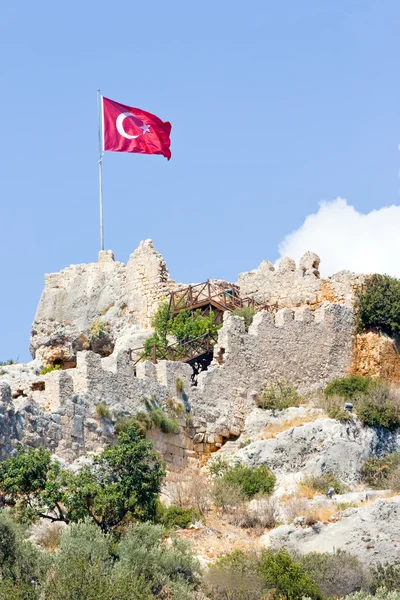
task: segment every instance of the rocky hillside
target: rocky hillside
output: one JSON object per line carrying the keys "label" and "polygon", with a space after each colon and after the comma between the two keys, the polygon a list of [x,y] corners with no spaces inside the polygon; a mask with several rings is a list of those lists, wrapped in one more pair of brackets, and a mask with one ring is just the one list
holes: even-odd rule
{"label": "rocky hillside", "polygon": [[[236,548],[240,550],[285,548],[293,554],[348,552],[364,566],[373,567],[383,562],[396,563],[400,558],[400,466],[400,390],[400,360],[397,342],[384,332],[357,330],[354,300],[366,276],[343,271],[327,279],[319,278],[319,257],[308,251],[297,266],[289,257],[281,261],[278,269],[264,260],[256,271],[240,274],[237,283],[212,282],[241,301],[262,308],[252,312],[250,321],[226,309],[210,363],[198,374],[190,363],[179,360],[142,360],[140,349],[153,333],[153,317],[170,294],[186,287],[171,280],[165,262],[148,239],[132,254],[127,265],[115,262],[111,252],[100,252],[98,263],[72,266],[47,278],[32,328],[31,341],[32,363],[0,365],[0,459],[15,456],[19,442],[27,448],[48,448],[59,463],[75,472],[115,441],[127,422],[140,426],[166,461],[168,471],[161,497],[165,504],[198,512],[177,535],[188,540],[205,565]],[[259,483],[265,476],[272,486]],[[252,483],[242,487],[249,476]]]}

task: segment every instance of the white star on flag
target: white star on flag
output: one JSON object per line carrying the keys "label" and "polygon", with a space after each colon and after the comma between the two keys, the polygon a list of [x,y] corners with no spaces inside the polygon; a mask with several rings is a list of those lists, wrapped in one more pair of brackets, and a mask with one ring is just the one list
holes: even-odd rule
{"label": "white star on flag", "polygon": [[144,124],[139,127],[143,132],[143,135],[148,132],[150,131],[150,126],[148,124],[142,123]]}

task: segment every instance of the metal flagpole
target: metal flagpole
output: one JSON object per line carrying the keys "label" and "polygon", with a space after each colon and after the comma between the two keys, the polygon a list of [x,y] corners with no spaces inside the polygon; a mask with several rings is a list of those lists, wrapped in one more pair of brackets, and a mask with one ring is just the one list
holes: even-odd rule
{"label": "metal flagpole", "polygon": [[102,173],[102,162],[104,154],[103,145],[103,133],[102,96],[99,88],[97,91],[98,109],[98,146],[99,158],[98,162],[99,166],[99,191],[100,213],[100,249],[104,251],[104,237],[103,214],[103,196]]}

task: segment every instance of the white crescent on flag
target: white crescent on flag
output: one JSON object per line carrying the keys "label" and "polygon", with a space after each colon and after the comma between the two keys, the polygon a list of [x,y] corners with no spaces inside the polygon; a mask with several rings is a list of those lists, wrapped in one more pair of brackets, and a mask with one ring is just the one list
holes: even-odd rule
{"label": "white crescent on flag", "polygon": [[130,135],[126,133],[123,126],[123,122],[125,118],[131,116],[131,117],[135,117],[136,116],[129,112],[124,112],[119,115],[116,120],[116,127],[120,135],[128,139],[134,139],[139,137],[139,133],[138,135]]}

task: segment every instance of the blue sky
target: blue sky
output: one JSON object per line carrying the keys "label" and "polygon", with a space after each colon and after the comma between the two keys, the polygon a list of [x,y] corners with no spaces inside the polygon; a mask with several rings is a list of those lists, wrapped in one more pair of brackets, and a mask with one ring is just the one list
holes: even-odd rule
{"label": "blue sky", "polygon": [[15,2],[2,5],[0,25],[1,80],[0,117],[1,212],[0,221],[1,278],[0,307],[0,360],[11,358],[28,359],[29,331],[43,285],[43,275],[72,264],[95,261],[99,247],[98,212],[96,89],[119,102],[145,109],[172,123],[172,158],[169,163],[162,157],[108,153],[104,159],[105,247],[113,249],[118,260],[126,261],[141,239],[151,238],[166,260],[173,278],[180,281],[199,281],[213,277],[236,280],[238,272],[255,268],[263,258],[277,260],[279,244],[287,234],[301,226],[306,216],[318,210],[319,201],[344,197],[361,213],[399,202],[400,78],[398,69],[400,45],[400,4],[394,0],[332,1],[306,0],[234,2],[225,0],[125,2]]}

